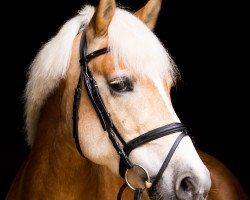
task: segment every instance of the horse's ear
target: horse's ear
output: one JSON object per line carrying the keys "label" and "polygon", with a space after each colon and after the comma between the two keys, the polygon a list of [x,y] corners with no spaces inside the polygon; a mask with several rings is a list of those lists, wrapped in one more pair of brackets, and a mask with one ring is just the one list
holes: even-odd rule
{"label": "horse's ear", "polygon": [[115,12],[116,5],[115,0],[100,0],[93,17],[90,23],[95,32],[95,36],[100,36],[104,35],[107,31],[110,23]]}
{"label": "horse's ear", "polygon": [[141,20],[148,26],[150,30],[154,30],[158,17],[161,7],[162,0],[149,0],[146,5],[137,11],[135,12],[135,16],[136,16]]}

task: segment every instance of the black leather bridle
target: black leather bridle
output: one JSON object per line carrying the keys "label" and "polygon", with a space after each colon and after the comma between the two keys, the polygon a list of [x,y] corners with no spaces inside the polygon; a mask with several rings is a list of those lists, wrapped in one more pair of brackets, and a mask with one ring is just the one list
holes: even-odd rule
{"label": "black leather bridle", "polygon": [[[88,95],[97,114],[104,130],[108,133],[109,138],[118,154],[120,158],[119,172],[121,177],[125,178],[126,182],[121,188],[116,199],[120,200],[122,198],[122,194],[124,190],[127,186],[131,187],[134,191],[134,199],[137,200],[141,199],[143,191],[147,189],[150,195],[155,189],[155,187],[161,178],[170,161],[170,160],[179,144],[183,138],[187,135],[187,130],[185,126],[181,123],[172,123],[155,129],[141,135],[128,142],[125,141],[115,126],[110,115],[105,106],[99,92],[97,84],[88,66],[88,62],[100,55],[108,53],[111,50],[108,48],[103,48],[93,52],[87,55],[87,44],[86,35],[84,31],[82,34],[80,48],[80,62],[81,70],[79,80],[77,86],[75,90],[73,106],[73,134],[75,139],[75,143],[78,150],[81,155],[83,155],[82,151],[80,147],[78,129],[78,114],[79,110],[82,87],[82,82],[84,82]],[[154,178],[153,182],[150,181],[150,177],[146,169],[140,165],[135,164],[129,159],[129,155],[132,150],[146,143],[151,141],[180,131],[180,134],[175,141],[165,159],[158,173]],[[127,175],[128,170],[130,170],[135,167],[140,168],[144,173],[146,177],[145,188],[137,188],[133,186],[129,181]]]}

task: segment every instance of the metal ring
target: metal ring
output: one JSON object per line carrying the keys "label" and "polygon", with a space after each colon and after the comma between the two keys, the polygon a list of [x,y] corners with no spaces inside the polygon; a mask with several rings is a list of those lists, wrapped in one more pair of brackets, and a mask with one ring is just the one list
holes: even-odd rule
{"label": "metal ring", "polygon": [[128,178],[128,171],[135,167],[138,167],[142,169],[145,173],[147,177],[147,180],[145,182],[145,187],[140,189],[142,190],[146,190],[144,189],[151,188],[147,186],[147,183],[151,184],[151,182],[149,174],[147,170],[142,166],[137,164],[133,164],[132,168],[126,170],[125,175],[125,179],[128,186],[133,190],[139,189],[137,188],[136,188],[129,183]]}

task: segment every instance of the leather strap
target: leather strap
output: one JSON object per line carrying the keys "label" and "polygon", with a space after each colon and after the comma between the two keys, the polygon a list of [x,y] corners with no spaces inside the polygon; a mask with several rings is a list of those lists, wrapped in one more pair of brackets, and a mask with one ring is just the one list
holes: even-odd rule
{"label": "leather strap", "polygon": [[135,188],[137,189],[134,191],[134,200],[141,200],[142,196],[143,190],[139,188]]}
{"label": "leather strap", "polygon": [[[134,200],[141,200],[142,196],[144,190],[139,188],[136,188],[134,192]],[[124,191],[128,186],[127,183],[124,183],[121,187],[118,193],[117,200],[122,200],[122,195]]]}
{"label": "leather strap", "polygon": [[82,35],[80,47],[80,60],[81,70],[79,80],[75,91],[73,107],[73,133],[75,140],[76,146],[80,154],[83,155],[80,146],[79,142],[78,129],[78,112],[80,104],[82,81],[86,87],[87,93],[103,127],[104,131],[107,131],[109,137],[112,143],[118,154],[122,157],[127,168],[131,168],[132,164],[131,162],[125,153],[122,146],[126,144],[124,140],[113,123],[111,118],[100,95],[97,84],[88,66],[88,62],[89,62],[96,57],[109,52],[109,48],[104,48],[93,52],[87,55],[87,42],[85,32],[83,32]]}
{"label": "leather strap", "polygon": [[[150,131],[146,133],[139,136],[140,137],[135,138],[124,145],[124,148],[123,148],[126,155],[129,156],[130,152],[134,149],[144,144],[156,139],[172,134],[177,132],[181,132],[186,131],[186,127],[181,123],[172,123],[167,125],[166,125],[156,129]],[[120,162],[119,169],[120,176],[124,178],[125,173],[127,169],[125,164],[123,163],[125,162],[121,156]]]}
{"label": "leather strap", "polygon": [[124,183],[121,187],[119,191],[117,196],[117,200],[121,200],[122,199],[122,195],[124,191],[128,186],[127,183]]}
{"label": "leather strap", "polygon": [[187,134],[187,132],[182,132],[177,138],[171,148],[169,152],[160,169],[158,173],[155,178],[154,182],[152,184],[151,188],[149,190],[151,194],[155,189],[155,188],[162,176],[170,161],[176,149],[181,141]]}
{"label": "leather strap", "polygon": [[[180,127],[181,129],[185,128],[181,133],[176,139],[169,152],[168,153],[166,158],[163,163],[152,184],[151,188],[148,189],[150,196],[154,192],[157,185],[168,165],[176,149],[180,143],[182,139],[186,136],[187,136],[187,132],[185,126]],[[137,188],[134,192],[134,200],[140,200],[143,192],[143,191],[141,188],[139,192]],[[117,200],[121,200],[122,198],[122,194],[126,187],[128,186],[126,182],[125,184],[123,184],[119,191],[118,195]],[[173,124],[173,126],[178,125],[176,126],[183,125],[184,124],[177,123],[175,124]],[[170,126],[172,125],[171,123]],[[179,129],[175,129],[177,130]],[[178,132],[180,131],[176,131]]]}
{"label": "leather strap", "polygon": [[172,134],[178,132],[180,132],[187,129],[186,128],[183,123],[179,123],[175,122],[177,123],[172,123],[150,131],[132,140],[125,144],[124,149],[125,153],[128,154],[134,149],[144,144],[156,139]]}

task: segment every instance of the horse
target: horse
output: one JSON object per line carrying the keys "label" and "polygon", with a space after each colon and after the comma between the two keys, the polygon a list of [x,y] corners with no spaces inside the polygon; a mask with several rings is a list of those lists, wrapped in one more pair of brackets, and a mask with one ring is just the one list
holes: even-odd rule
{"label": "horse", "polygon": [[239,183],[221,163],[211,156],[201,152],[197,152],[185,126],[181,123],[172,105],[170,97],[170,91],[178,78],[178,70],[167,51],[153,32],[161,6],[161,0],[150,0],[140,9],[133,13],[117,7],[115,0],[101,0],[96,8],[87,5],[74,17],[65,23],[56,35],[47,43],[42,48],[33,61],[29,69],[27,85],[25,91],[25,119],[27,135],[27,141],[31,148],[30,153],[14,180],[7,196],[6,200],[19,199],[86,199],[143,199],[161,199],[200,200],[204,199],[223,200],[244,199]]}

